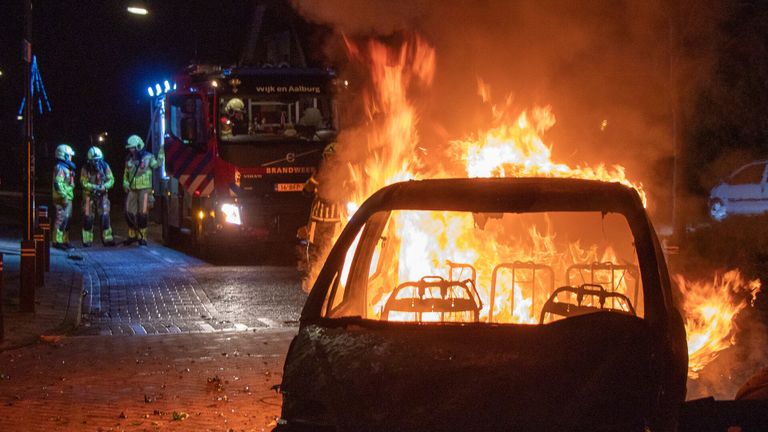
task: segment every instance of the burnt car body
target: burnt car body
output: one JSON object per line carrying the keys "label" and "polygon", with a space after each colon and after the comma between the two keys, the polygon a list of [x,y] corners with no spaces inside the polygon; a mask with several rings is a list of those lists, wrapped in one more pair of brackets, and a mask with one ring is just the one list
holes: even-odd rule
{"label": "burnt car body", "polygon": [[[446,179],[402,182],[383,188],[368,199],[353,216],[331,251],[302,311],[300,328],[287,353],[282,384],[283,407],[276,431],[328,430],[349,431],[372,430],[422,431],[455,430],[674,430],[680,405],[685,397],[687,354],[684,325],[672,299],[669,277],[656,235],[635,190],[618,184],[584,180],[535,178],[531,179]],[[472,267],[468,278],[425,274],[392,284],[387,295],[371,299],[364,291],[396,262],[387,256],[387,250],[413,233],[404,227],[398,242],[385,234],[392,214],[413,211],[469,213],[475,230],[484,230],[508,216],[512,219],[542,212],[565,213],[568,220],[583,212],[596,213],[600,219],[614,214],[626,221],[634,256],[635,291],[608,289],[599,281],[569,284],[533,282],[529,325],[502,319],[501,301],[496,301],[499,273],[516,266],[527,269],[527,280],[556,280],[547,265],[518,261],[494,266],[493,277],[479,278],[473,266],[447,261],[448,273]],[[568,266],[569,275],[608,265],[613,276],[618,268],[633,267],[616,258],[617,263],[587,263]],[[370,313],[372,301],[377,301],[377,313]],[[511,289],[522,291],[513,280]],[[398,313],[408,317],[393,320]]]}

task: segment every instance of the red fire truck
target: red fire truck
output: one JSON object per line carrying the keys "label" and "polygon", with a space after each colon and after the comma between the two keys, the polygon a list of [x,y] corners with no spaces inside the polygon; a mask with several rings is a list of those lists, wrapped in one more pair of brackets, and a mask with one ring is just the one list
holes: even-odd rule
{"label": "red fire truck", "polygon": [[209,66],[194,66],[175,78],[173,85],[165,84],[166,92],[156,97],[153,125],[154,134],[164,143],[166,157],[164,171],[155,190],[160,191],[160,215],[165,243],[174,244],[181,235],[189,236],[196,248],[204,250],[211,244],[294,239],[298,228],[307,221],[311,198],[302,194],[303,185],[318,167],[324,147],[335,139],[337,127],[333,94],[335,79],[333,71],[310,68],[272,67],[244,67],[225,69]]}

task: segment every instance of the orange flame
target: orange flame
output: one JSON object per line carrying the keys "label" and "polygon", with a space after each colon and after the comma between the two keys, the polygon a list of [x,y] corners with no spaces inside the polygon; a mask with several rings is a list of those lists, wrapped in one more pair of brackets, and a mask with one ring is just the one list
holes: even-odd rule
{"label": "orange flame", "polygon": [[[689,377],[697,378],[700,371],[709,363],[717,357],[718,353],[734,344],[734,332],[733,317],[753,300],[761,286],[760,280],[745,281],[738,270],[731,270],[722,275],[716,274],[712,281],[689,281],[679,274],[673,277],[683,295],[683,307],[688,344],[689,362]],[[737,297],[743,298],[734,302]]]}
{"label": "orange flame", "polygon": [[[348,214],[352,214],[365,199],[380,188],[399,181],[425,177],[419,157],[418,113],[407,92],[414,86],[428,88],[434,78],[436,56],[433,48],[417,36],[396,50],[371,40],[364,49],[347,40],[350,57],[368,63],[372,84],[365,96],[368,123],[365,134],[368,157],[360,164],[349,164],[349,185],[353,191],[347,204]],[[537,262],[546,263],[559,271],[576,263],[602,263],[618,261],[610,248],[570,244],[565,251],[556,249],[554,233],[530,227],[528,237],[515,244],[502,246],[484,237],[499,235],[491,229],[481,232],[473,230],[475,223],[471,215],[451,213],[416,213],[392,219],[386,234],[390,241],[401,242],[397,280],[416,280],[424,275],[444,274],[451,262],[467,263],[476,268],[490,268],[502,261]],[[571,177],[621,183],[637,190],[644,205],[648,202],[642,185],[627,178],[624,167],[619,165],[571,166],[553,160],[551,147],[546,145],[540,136],[554,126],[556,120],[549,107],[539,107],[513,115],[512,98],[507,96],[503,106],[490,105],[494,123],[488,130],[451,142],[454,157],[464,162],[465,172],[431,172],[428,177]],[[678,280],[687,296],[685,308],[691,358],[691,374],[695,374],[722,349],[730,345],[731,319],[745,304],[730,307],[732,293],[745,286],[754,292],[756,281],[745,284],[737,272],[730,272],[710,284],[691,283],[678,276]],[[544,299],[531,297],[531,289],[520,283],[508,284],[495,293],[492,306],[488,290],[479,290],[483,305],[480,318],[496,322],[537,323],[532,311],[541,308]],[[368,307],[370,316],[378,316],[391,293],[383,291],[371,294]],[[480,80],[477,88],[484,102],[491,103],[491,89]],[[477,274],[477,287],[490,287],[492,280],[488,272]],[[629,295],[632,287],[623,277],[613,289]],[[354,251],[354,245],[348,252],[347,266]],[[641,303],[638,309],[638,315],[643,315]]]}

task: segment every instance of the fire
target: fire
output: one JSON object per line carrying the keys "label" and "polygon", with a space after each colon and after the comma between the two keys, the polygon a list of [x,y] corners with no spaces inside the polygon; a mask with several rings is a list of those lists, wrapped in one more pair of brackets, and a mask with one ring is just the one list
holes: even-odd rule
{"label": "fire", "polygon": [[[734,341],[734,330],[733,319],[736,314],[747,306],[760,289],[760,280],[745,281],[738,270],[731,270],[722,275],[716,274],[712,281],[690,281],[677,274],[674,278],[683,296],[683,307],[688,344],[689,362],[689,377],[697,378],[700,371],[710,362],[716,358],[719,352],[733,345]],[[733,301],[739,296],[741,300]]]}
{"label": "fire", "polygon": [[[366,63],[370,71],[372,86],[365,95],[368,123],[364,129],[367,159],[358,163],[348,163],[349,174],[344,187],[352,191],[347,206],[349,217],[369,195],[384,186],[408,179],[450,177],[564,177],[617,182],[636,189],[645,206],[648,198],[641,184],[629,180],[621,165],[573,166],[553,160],[552,147],[545,144],[541,136],[555,125],[556,119],[550,107],[540,107],[514,114],[509,96],[503,106],[490,105],[494,121],[489,129],[451,142],[451,155],[462,163],[463,172],[425,172],[419,157],[418,112],[408,95],[412,88],[429,89],[434,78],[436,57],[434,48],[417,36],[396,50],[374,40],[362,46],[346,41],[351,58]],[[385,233],[388,241],[401,243],[397,269],[383,272],[398,272],[390,279],[400,281],[414,281],[426,275],[443,275],[446,279],[459,280],[472,273],[482,301],[481,320],[508,323],[538,323],[535,310],[540,310],[547,296],[532,293],[551,293],[555,287],[535,278],[538,263],[561,276],[574,266],[590,266],[591,278],[609,281],[609,289],[637,299],[638,278],[629,266],[612,264],[622,262],[610,247],[574,243],[558,248],[556,232],[532,226],[516,243],[500,245],[495,239],[505,234],[491,223],[488,229],[476,230],[478,222],[471,214],[443,212],[412,212],[393,217]],[[730,272],[711,284],[691,283],[677,277],[687,296],[685,309],[693,374],[714,358],[718,351],[728,346],[732,318],[744,305],[729,306],[731,293],[744,285],[756,290],[754,281],[745,285],[737,272]],[[369,316],[379,317],[391,293],[379,284],[382,291],[369,296]],[[480,95],[485,103],[491,102],[491,88],[481,81],[478,85]],[[524,276],[513,284],[507,273],[516,265]],[[387,276],[376,273],[375,262],[381,258],[377,255],[371,268],[371,278]],[[639,317],[644,313],[641,300],[635,307]],[[346,265],[350,263],[355,247],[351,247]],[[426,314],[421,320],[440,319]],[[390,319],[415,319],[390,315]],[[342,139],[340,145],[342,153],[346,142]],[[359,148],[360,142],[348,144]]]}
{"label": "fire", "polygon": [[[351,58],[366,62],[371,74],[371,87],[365,95],[366,113],[369,120],[365,133],[368,158],[360,163],[349,165],[349,183],[354,191],[346,207],[350,214],[372,193],[388,184],[409,179],[427,177],[418,158],[417,110],[406,94],[413,86],[428,88],[433,80],[436,56],[433,48],[418,36],[395,50],[376,41],[370,41],[362,48],[346,40]],[[463,263],[465,269],[493,269],[499,262],[545,263],[562,275],[574,264],[616,262],[612,250],[601,250],[595,245],[585,248],[576,243],[557,251],[554,233],[531,227],[520,242],[499,247],[494,238],[503,234],[498,229],[474,230],[476,222],[470,214],[418,213],[400,216],[389,228],[388,237],[408,244],[400,249],[397,280],[417,280],[424,275],[445,274],[448,262]],[[622,167],[572,167],[552,161],[552,151],[540,137],[556,123],[550,107],[538,108],[512,117],[509,97],[504,107],[491,105],[495,126],[478,137],[452,141],[452,153],[465,164],[462,172],[431,172],[430,177],[468,177],[539,176],[584,178],[619,182],[636,188],[645,200],[642,186],[628,181]],[[532,297],[531,292],[550,293],[552,286],[537,286],[544,282],[508,282],[510,269],[502,266],[498,271],[498,290],[493,293],[493,303],[488,289],[496,276],[487,271],[479,271],[476,280],[483,303],[481,317],[498,322],[535,323],[539,318],[533,313],[546,301],[546,296]],[[390,293],[381,292],[370,304],[371,313],[378,316]],[[490,87],[479,81],[479,91],[484,101],[489,102],[491,98]],[[629,292],[632,288],[624,278],[613,290]]]}
{"label": "fire", "polygon": [[[494,106],[493,110],[498,124],[487,132],[478,134],[478,138],[471,138],[452,142],[466,161],[467,173],[468,177],[560,177],[588,179],[620,183],[637,190],[644,204],[647,205],[647,197],[641,184],[629,180],[626,176],[624,167],[618,164],[608,168],[604,163],[594,167],[571,167],[566,164],[553,162],[552,157],[552,149],[543,143],[541,135],[552,127],[557,122],[549,107],[534,108],[529,115],[525,110],[513,122],[506,122],[506,115]],[[486,98],[488,90],[481,86],[481,95]]]}
{"label": "fire", "polygon": [[354,188],[351,207],[356,208],[369,196],[381,187],[397,182],[412,179],[417,168],[413,155],[419,141],[417,131],[418,117],[415,108],[406,96],[406,90],[412,86],[431,86],[435,70],[435,51],[422,39],[416,36],[412,44],[403,44],[398,51],[392,51],[385,45],[373,40],[369,41],[366,50],[362,50],[350,41],[346,41],[350,56],[354,59],[367,62],[370,68],[372,87],[365,95],[365,106],[370,125],[365,134],[368,158],[361,165],[350,165],[350,181]]}

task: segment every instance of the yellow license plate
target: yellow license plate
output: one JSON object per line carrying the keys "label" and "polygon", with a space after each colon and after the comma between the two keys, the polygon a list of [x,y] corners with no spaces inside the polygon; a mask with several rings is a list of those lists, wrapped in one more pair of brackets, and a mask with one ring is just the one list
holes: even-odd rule
{"label": "yellow license plate", "polygon": [[303,190],[304,184],[302,183],[276,183],[274,187],[276,192],[300,192]]}

